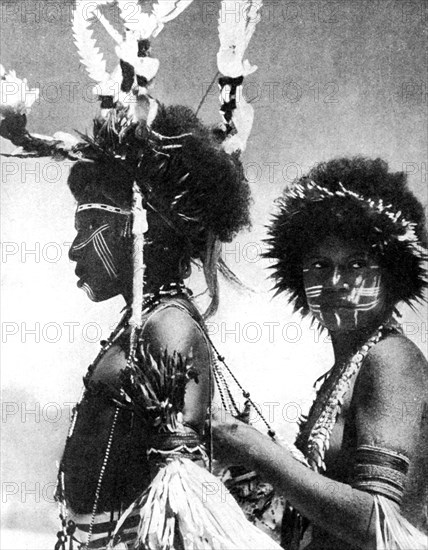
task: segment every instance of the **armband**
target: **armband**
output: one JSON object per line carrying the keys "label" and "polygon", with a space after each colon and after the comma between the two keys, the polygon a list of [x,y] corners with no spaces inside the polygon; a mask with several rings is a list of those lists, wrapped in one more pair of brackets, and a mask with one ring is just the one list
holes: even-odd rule
{"label": "armband", "polygon": [[161,433],[153,434],[150,439],[150,447],[147,452],[148,459],[158,464],[161,464],[173,458],[186,458],[193,461],[202,460],[208,464],[208,457],[204,446],[199,435],[196,432],[190,433],[171,432],[173,433]]}
{"label": "armband", "polygon": [[354,477],[352,486],[357,489],[385,496],[397,503],[400,505],[404,492],[406,476],[409,468],[409,461],[407,457],[401,454],[391,450],[374,446],[366,445],[362,445],[357,449],[356,456],[356,462],[354,468]]}

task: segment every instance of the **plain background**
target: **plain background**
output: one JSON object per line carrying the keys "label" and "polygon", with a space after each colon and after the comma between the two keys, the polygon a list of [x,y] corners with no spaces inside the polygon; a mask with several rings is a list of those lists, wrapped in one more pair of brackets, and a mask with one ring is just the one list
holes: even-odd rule
{"label": "plain background", "polygon": [[[330,367],[332,358],[329,344],[290,310],[285,295],[272,299],[265,261],[260,259],[267,220],[282,189],[318,161],[345,155],[381,156],[396,171],[407,170],[411,188],[423,203],[427,202],[426,157],[426,75],[424,57],[427,18],[425,2],[353,1],[305,1],[295,2],[268,2],[247,53],[249,60],[260,68],[246,80],[245,93],[255,108],[255,123],[243,160],[253,193],[253,228],[223,250],[230,267],[259,293],[241,293],[222,282],[220,310],[209,325],[215,341],[235,373],[282,435],[291,441],[296,429],[296,413],[306,411],[311,401],[313,380]],[[2,438],[2,465],[3,549],[53,547],[58,523],[52,497],[56,471],[68,426],[72,404],[78,399],[86,369],[98,350],[99,340],[108,336],[124,303],[119,298],[95,305],[77,288],[73,265],[66,256],[73,237],[74,202],[65,184],[70,165],[46,159],[19,160],[7,158],[2,161],[2,377],[3,393]],[[90,81],[78,59],[71,32],[70,11],[73,3],[29,0],[9,2],[0,1],[1,62],[42,92],[29,118],[29,130],[40,133],[90,131],[97,104],[92,95]],[[216,25],[219,2],[196,1],[178,18],[167,26],[153,44],[153,54],[162,61],[153,94],[162,101],[196,107],[215,74],[218,43]],[[427,330],[426,307],[414,313],[403,307],[406,333],[426,352]],[[206,123],[219,123],[217,90],[214,86],[199,114]],[[111,61],[112,44],[99,27],[95,27],[100,46]],[[405,421],[407,404],[397,403]],[[14,148],[2,140],[3,152]],[[195,274],[194,283],[200,288],[200,275]]]}

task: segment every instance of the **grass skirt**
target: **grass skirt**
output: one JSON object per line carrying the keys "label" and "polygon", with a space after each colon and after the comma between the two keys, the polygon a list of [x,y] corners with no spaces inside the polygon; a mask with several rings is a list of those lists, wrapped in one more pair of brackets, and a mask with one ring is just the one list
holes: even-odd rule
{"label": "grass skirt", "polygon": [[428,550],[428,537],[421,532],[402,516],[398,506],[387,498],[379,495],[375,495],[376,525],[376,550]]}
{"label": "grass skirt", "polygon": [[137,509],[141,512],[135,549],[144,550],[281,550],[280,546],[268,536],[247,520],[240,507],[221,481],[188,458],[174,457],[161,467],[148,488],[128,509],[119,520],[112,542],[107,550],[121,550],[120,541],[121,527],[127,517]]}

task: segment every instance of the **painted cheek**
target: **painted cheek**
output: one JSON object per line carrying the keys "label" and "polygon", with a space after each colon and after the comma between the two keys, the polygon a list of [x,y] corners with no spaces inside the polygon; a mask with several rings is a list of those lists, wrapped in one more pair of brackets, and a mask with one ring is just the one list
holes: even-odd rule
{"label": "painted cheek", "polygon": [[118,271],[114,259],[112,252],[104,237],[103,233],[98,233],[93,242],[94,247],[97,254],[99,258],[102,263],[105,270],[111,279],[117,279],[118,275]]}
{"label": "painted cheek", "polygon": [[322,320],[322,316],[320,304],[320,297],[322,292],[323,286],[321,285],[313,285],[305,287],[306,297],[309,309],[314,316]]}
{"label": "painted cheek", "polygon": [[356,308],[362,311],[367,311],[376,307],[380,303],[381,293],[380,275],[376,275],[374,276],[365,278],[363,281],[356,294],[355,300]]}
{"label": "painted cheek", "polygon": [[104,236],[104,232],[110,228],[109,224],[104,225],[99,227],[90,234],[86,239],[82,240],[79,244],[74,247],[75,251],[82,250],[87,247],[91,247],[100,261],[109,278],[113,280],[117,279],[118,275],[117,267],[111,250]]}

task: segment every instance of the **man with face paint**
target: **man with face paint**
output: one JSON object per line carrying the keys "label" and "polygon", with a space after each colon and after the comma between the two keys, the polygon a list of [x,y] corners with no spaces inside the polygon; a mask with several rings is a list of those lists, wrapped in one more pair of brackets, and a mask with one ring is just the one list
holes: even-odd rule
{"label": "man with face paint", "polygon": [[76,262],[76,274],[78,278],[78,287],[83,289],[92,301],[102,301],[120,294],[126,294],[132,282],[132,275],[130,257],[132,249],[130,241],[130,211],[110,205],[101,203],[83,203],[78,205],[76,213],[76,227],[77,235],[70,249],[69,255],[71,260]]}
{"label": "man with face paint", "polygon": [[[214,548],[279,548],[278,544],[249,522],[233,498],[219,506],[216,499],[202,502],[204,483],[221,483],[207,470],[208,460],[203,437],[213,391],[214,363],[203,317],[196,307],[185,281],[191,274],[191,261],[202,266],[211,300],[205,315],[214,314],[218,304],[217,272],[221,258],[221,242],[230,241],[237,232],[249,223],[250,190],[237,157],[232,158],[219,147],[217,140],[187,107],[160,107],[152,125],[150,139],[139,133],[138,147],[130,140],[131,154],[136,147],[144,162],[135,175],[127,163],[105,158],[78,162],[71,169],[68,184],[77,204],[75,222],[77,234],[70,249],[70,259],[76,262],[77,285],[96,303],[121,294],[126,302],[123,318],[89,368],[84,380],[85,388],[72,421],[60,467],[57,499],[63,508],[64,531],[83,548],[125,550],[140,542],[143,548],[192,548],[204,541]],[[130,369],[131,316],[135,281],[132,200],[135,181],[141,187],[147,218],[142,255],[144,260],[142,319],[136,347],[136,368]],[[203,507],[203,516],[188,517],[194,505]],[[57,548],[69,543],[60,530]],[[142,503],[152,497],[154,510]],[[228,517],[227,530],[220,517]],[[125,144],[122,136],[118,141],[118,148]],[[187,378],[181,387],[184,367]],[[171,512],[177,501],[181,505]],[[233,532],[240,530],[240,538]]]}
{"label": "man with face paint", "polygon": [[338,550],[362,548],[382,550],[427,549],[428,518],[426,512],[428,481],[426,474],[428,463],[428,364],[418,348],[404,336],[394,315],[398,314],[396,307],[402,301],[411,305],[423,299],[423,291],[427,284],[425,266],[427,240],[422,206],[407,187],[405,173],[389,173],[386,162],[358,157],[338,159],[318,165],[291,186],[278,201],[279,210],[270,228],[268,257],[275,260],[276,290],[287,292],[297,312],[308,315],[331,335],[335,364],[318,382],[317,396],[307,416],[301,419],[296,445],[306,458],[307,466],[298,463],[289,452],[273,444],[255,430],[230,418],[225,422],[220,419],[214,427],[215,441],[223,453],[260,471],[288,500],[282,526],[282,546],[287,549]]}

